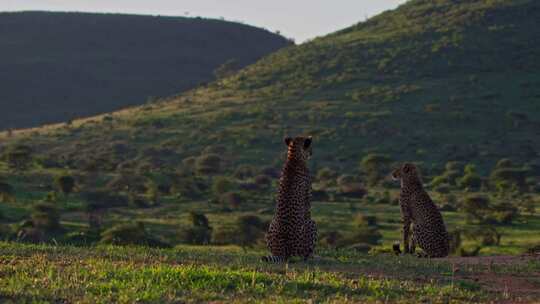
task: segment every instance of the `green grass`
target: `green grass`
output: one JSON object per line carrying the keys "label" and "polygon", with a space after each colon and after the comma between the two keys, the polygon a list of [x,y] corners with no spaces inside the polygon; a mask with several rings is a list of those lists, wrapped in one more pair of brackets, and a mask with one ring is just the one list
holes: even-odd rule
{"label": "green grass", "polygon": [[[13,300],[19,302],[54,302],[61,301],[87,303],[132,302],[152,303],[201,302],[213,301],[224,302],[304,302],[308,300],[318,303],[339,303],[375,302],[407,303],[413,296],[418,302],[443,303],[476,303],[502,299],[502,295],[488,292],[475,282],[453,276],[451,264],[408,257],[358,255],[351,252],[322,252],[320,260],[307,263],[296,263],[285,265],[269,265],[258,262],[260,252],[243,252],[233,247],[178,247],[174,249],[160,250],[138,247],[106,247],[82,248],[0,243],[0,295],[3,300]],[[527,271],[539,271],[537,266]],[[474,273],[486,271],[479,268]]]}

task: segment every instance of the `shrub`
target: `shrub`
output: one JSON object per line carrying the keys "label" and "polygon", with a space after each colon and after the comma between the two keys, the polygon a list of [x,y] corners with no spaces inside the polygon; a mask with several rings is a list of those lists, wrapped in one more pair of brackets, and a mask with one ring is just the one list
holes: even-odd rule
{"label": "shrub", "polygon": [[204,214],[196,212],[190,212],[190,215],[189,215],[192,226],[181,230],[179,236],[183,243],[202,245],[205,244],[209,244],[211,239],[212,233],[212,227],[210,227],[208,219]]}
{"label": "shrub", "polygon": [[476,190],[480,188],[482,184],[482,180],[480,176],[478,174],[474,173],[467,173],[462,177],[457,180],[457,184],[460,188],[465,189],[472,189]]}
{"label": "shrub", "polygon": [[231,192],[224,193],[224,194],[220,196],[220,202],[227,205],[232,207],[233,208],[237,208],[244,202],[244,198],[240,193],[231,191]]}
{"label": "shrub", "polygon": [[465,165],[463,162],[457,161],[450,161],[445,164],[445,171],[456,171],[460,172],[464,170]]}
{"label": "shrub", "polygon": [[40,229],[45,232],[52,232],[60,230],[60,215],[58,210],[55,204],[47,202],[40,202],[35,204],[32,208],[31,216],[31,220],[34,228]]}
{"label": "shrub", "polygon": [[377,220],[376,216],[370,216],[358,213],[354,218],[354,223],[357,227],[372,226],[377,226],[378,221]]}
{"label": "shrub", "polygon": [[361,167],[367,174],[368,178],[368,182],[372,185],[377,183],[387,175],[389,171],[389,165],[391,161],[389,157],[385,155],[379,154],[367,154],[361,161]]}
{"label": "shrub", "polygon": [[480,195],[468,195],[462,202],[458,208],[465,212],[468,217],[474,219],[481,221],[483,220],[490,207],[490,202],[488,197]]}
{"label": "shrub", "polygon": [[236,222],[236,241],[235,243],[243,248],[251,247],[256,244],[263,239],[266,228],[265,224],[258,216],[252,215],[245,215],[238,218]]}
{"label": "shrub", "polygon": [[269,176],[265,175],[257,175],[254,179],[254,183],[260,186],[267,187],[271,185],[272,181],[272,180]]}
{"label": "shrub", "polygon": [[245,179],[253,177],[255,174],[255,169],[252,167],[254,166],[246,165],[241,165],[235,170],[234,174],[233,174],[235,178],[240,179]]}
{"label": "shrub", "polygon": [[522,189],[526,188],[526,183],[527,171],[522,169],[506,168],[499,168],[492,171],[489,178],[492,184],[502,183],[506,183],[510,185],[514,185],[519,188]]}
{"label": "shrub", "polygon": [[8,202],[15,201],[15,191],[13,187],[9,184],[4,182],[0,182],[0,202]]}
{"label": "shrub", "polygon": [[60,175],[55,178],[55,184],[58,189],[63,193],[66,195],[68,195],[73,192],[73,191],[75,187],[75,180],[72,176],[68,175]]}
{"label": "shrub", "polygon": [[353,198],[357,198],[361,199],[362,198],[367,194],[367,190],[364,188],[362,184],[358,183],[353,183],[349,184],[345,184],[340,187],[340,194],[343,196]]}
{"label": "shrub", "polygon": [[104,231],[101,238],[100,243],[108,244],[121,245],[138,245],[154,247],[159,247],[166,248],[171,246],[163,241],[151,235],[147,232],[143,223],[138,221],[137,223],[129,223],[119,224],[111,228]]}
{"label": "shrub", "polygon": [[342,175],[338,177],[336,183],[337,181],[338,186],[346,185],[347,184],[351,184],[356,182],[356,178],[352,175]]}
{"label": "shrub", "polygon": [[81,193],[81,196],[86,202],[94,204],[103,208],[122,207],[128,205],[129,201],[125,196],[118,194],[114,194],[109,191],[101,189],[92,190],[86,191]]}
{"label": "shrub", "polygon": [[230,191],[235,187],[235,183],[230,179],[226,177],[221,176],[219,177],[215,177],[212,184],[212,191],[215,196],[218,197],[222,194],[226,192]]}
{"label": "shrub", "polygon": [[197,158],[195,163],[195,167],[196,171],[200,174],[207,175],[216,174],[220,172],[221,171],[221,167],[222,159],[218,154],[206,154]]}
{"label": "shrub", "polygon": [[272,178],[279,178],[281,173],[280,170],[279,170],[274,167],[263,167],[261,170],[261,174],[268,176]]}
{"label": "shrub", "polygon": [[513,162],[509,159],[507,158],[503,158],[498,161],[495,167],[498,169],[506,168],[510,168],[514,167],[514,166]]}
{"label": "shrub", "polygon": [[331,231],[321,234],[321,235],[319,239],[319,243],[323,246],[333,248],[335,248],[339,246],[343,239],[343,235],[340,233],[336,231]]}
{"label": "shrub", "polygon": [[8,148],[4,156],[4,158],[11,169],[18,170],[24,170],[28,168],[32,162],[32,158],[33,150],[31,147],[24,145],[19,145]]}
{"label": "shrub", "polygon": [[322,181],[328,181],[336,178],[337,176],[337,172],[327,167],[320,169],[317,173],[317,180]]}

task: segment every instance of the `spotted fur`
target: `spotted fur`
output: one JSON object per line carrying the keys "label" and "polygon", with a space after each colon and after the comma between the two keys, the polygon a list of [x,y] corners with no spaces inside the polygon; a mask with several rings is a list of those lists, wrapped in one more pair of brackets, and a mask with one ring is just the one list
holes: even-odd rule
{"label": "spotted fur", "polygon": [[288,146],[287,159],[283,169],[279,184],[275,214],[270,224],[266,237],[267,245],[271,255],[263,258],[263,261],[270,262],[284,262],[293,256],[297,256],[307,259],[313,255],[317,234],[316,224],[311,218],[311,176],[307,166],[307,161],[312,155],[312,137],[298,137],[294,138],[286,138],[284,143]]}
{"label": "spotted fur", "polygon": [[[437,207],[433,202],[428,194],[424,189],[416,168],[413,164],[405,163],[400,168],[393,171],[391,176],[396,180],[401,180],[400,204],[403,226],[403,239],[404,253],[415,253],[416,243],[424,252],[424,257],[444,257],[448,255],[449,251],[449,237],[441,214]],[[394,244],[394,251],[400,254],[399,244],[397,244],[397,248]],[[411,245],[409,242],[411,238],[410,233],[410,226],[413,225]]]}

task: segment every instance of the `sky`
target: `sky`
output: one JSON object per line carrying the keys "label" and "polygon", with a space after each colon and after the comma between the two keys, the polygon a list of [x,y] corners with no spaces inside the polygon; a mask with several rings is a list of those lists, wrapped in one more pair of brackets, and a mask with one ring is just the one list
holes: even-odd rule
{"label": "sky", "polygon": [[266,28],[272,31],[279,31],[288,38],[293,38],[298,42],[303,42],[311,38],[324,35],[357,23],[388,9],[393,9],[407,0],[273,0],[269,1],[257,0],[0,0],[0,11],[44,10],[49,11],[68,11],[91,12],[126,13],[158,15],[186,16],[197,16],[213,18],[225,18],[226,20],[239,21],[252,25]]}

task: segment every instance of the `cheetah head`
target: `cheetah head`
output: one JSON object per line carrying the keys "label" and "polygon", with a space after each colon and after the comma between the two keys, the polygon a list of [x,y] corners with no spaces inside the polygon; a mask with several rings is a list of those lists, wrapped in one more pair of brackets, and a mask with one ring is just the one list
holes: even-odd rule
{"label": "cheetah head", "polygon": [[410,163],[404,163],[401,167],[392,171],[392,179],[397,180],[404,180],[419,179],[417,169],[415,165]]}
{"label": "cheetah head", "polygon": [[290,138],[292,137],[285,137],[284,141],[288,148],[288,158],[293,157],[300,160],[307,161],[312,155],[312,136],[305,137],[299,136],[301,137]]}

